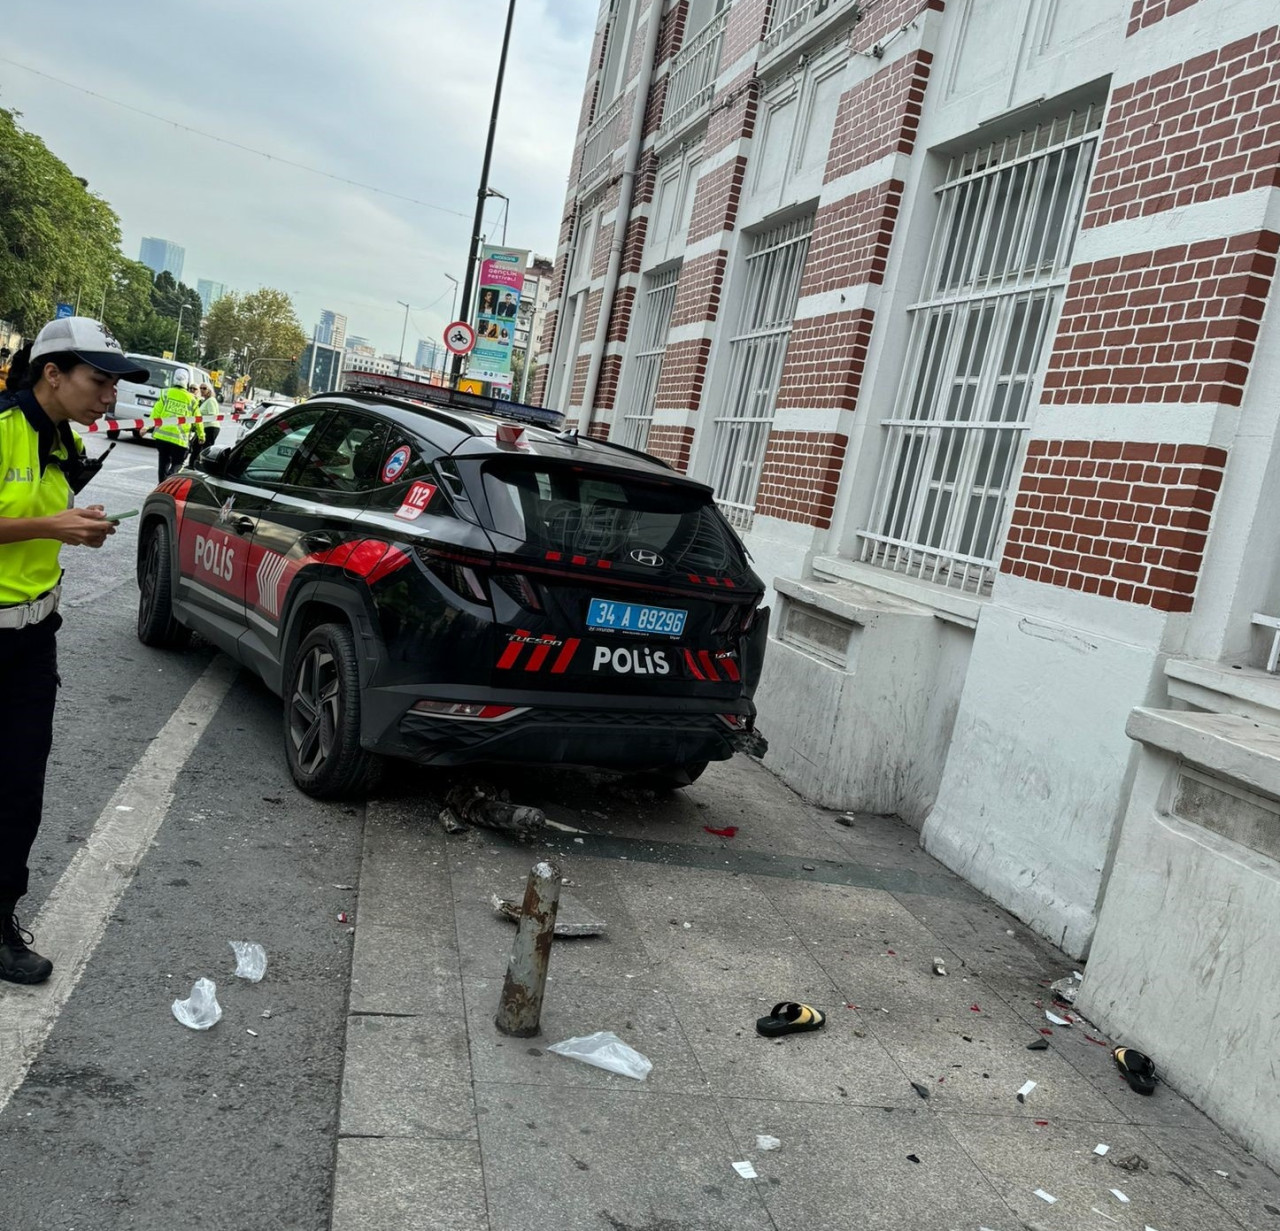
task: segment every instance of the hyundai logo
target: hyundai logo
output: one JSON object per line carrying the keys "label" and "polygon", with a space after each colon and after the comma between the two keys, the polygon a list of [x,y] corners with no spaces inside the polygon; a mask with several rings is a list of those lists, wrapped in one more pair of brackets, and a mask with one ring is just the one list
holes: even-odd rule
{"label": "hyundai logo", "polygon": [[630,552],[630,558],[639,564],[651,567],[661,566],[664,562],[663,558],[657,553],[648,549],[635,549]]}

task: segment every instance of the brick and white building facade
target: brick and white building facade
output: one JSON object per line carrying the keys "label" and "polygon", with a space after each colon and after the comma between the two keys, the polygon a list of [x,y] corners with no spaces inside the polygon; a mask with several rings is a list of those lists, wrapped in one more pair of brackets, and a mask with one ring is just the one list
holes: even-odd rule
{"label": "brick and white building facade", "polygon": [[581,116],[534,399],[559,407],[584,430],[645,448],[712,485],[774,592],[771,644],[758,700],[772,768],[808,796],[831,806],[898,813],[920,827],[925,847],[1075,956],[1090,956],[1082,1002],[1102,1024],[1160,1056],[1164,1072],[1274,1163],[1280,1160],[1280,1103],[1268,1059],[1280,1045],[1280,1000],[1270,958],[1280,944],[1280,682],[1268,619],[1280,615],[1280,318],[1274,286],[1280,238],[1280,8],[1259,0],[603,0]]}

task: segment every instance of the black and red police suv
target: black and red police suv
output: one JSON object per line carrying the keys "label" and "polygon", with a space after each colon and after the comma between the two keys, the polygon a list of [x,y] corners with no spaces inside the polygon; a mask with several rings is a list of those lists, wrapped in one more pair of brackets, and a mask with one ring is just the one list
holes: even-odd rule
{"label": "black and red police suv", "polygon": [[260,425],[231,449],[206,449],[196,465],[161,483],[145,501],[140,522],[138,636],[148,646],[180,646],[193,629],[258,674],[285,700],[284,745],[293,780],[307,793],[328,798],[367,789],[384,754],[440,767],[485,762],[560,764],[643,772],[678,787],[753,739],[754,704],[768,630],[762,584],[708,489],[642,453],[562,431],[555,412],[419,385],[413,400],[356,392],[318,396]]}

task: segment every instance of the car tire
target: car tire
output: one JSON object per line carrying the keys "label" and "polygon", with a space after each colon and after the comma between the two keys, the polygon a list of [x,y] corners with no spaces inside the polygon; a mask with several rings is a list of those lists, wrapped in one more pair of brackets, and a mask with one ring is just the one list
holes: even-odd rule
{"label": "car tire", "polygon": [[682,764],[648,772],[644,776],[645,783],[656,790],[669,791],[678,790],[693,784],[708,767],[707,760]]}
{"label": "car tire", "polygon": [[173,590],[171,533],[166,522],[157,521],[148,528],[139,580],[140,591],[137,622],[137,636],[143,644],[157,648],[179,649],[185,646],[191,637],[190,630],[176,620],[173,609]]}
{"label": "car tire", "polygon": [[343,798],[364,793],[375,785],[381,771],[381,759],[360,746],[361,705],[359,672],[354,638],[347,625],[329,622],[312,630],[295,651],[286,680],[283,730],[286,757],[293,780],[303,792],[320,799]]}

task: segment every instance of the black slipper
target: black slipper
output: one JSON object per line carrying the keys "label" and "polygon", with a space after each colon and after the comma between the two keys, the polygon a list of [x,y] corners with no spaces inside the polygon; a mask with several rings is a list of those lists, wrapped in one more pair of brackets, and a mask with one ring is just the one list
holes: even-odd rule
{"label": "black slipper", "polygon": [[757,1019],[756,1029],[759,1034],[771,1037],[797,1032],[810,1031],[820,1028],[825,1023],[825,1016],[821,1011],[808,1005],[792,1002],[781,1002],[773,1008],[768,1016]]}
{"label": "black slipper", "polygon": [[1128,1047],[1116,1047],[1113,1052],[1113,1057],[1123,1076],[1133,1090],[1141,1095],[1151,1095],[1156,1087],[1156,1073],[1153,1061],[1144,1054]]}

